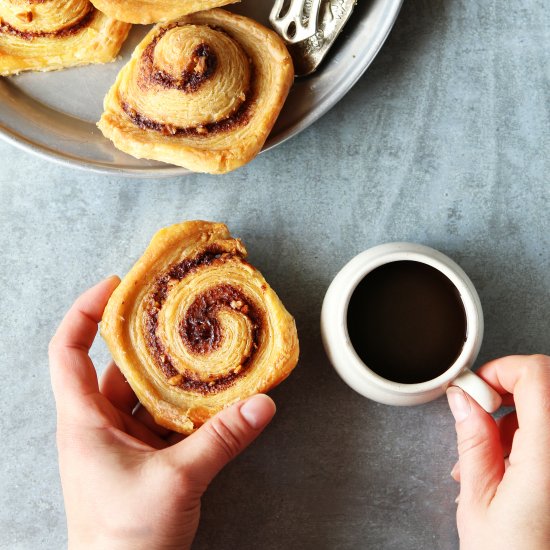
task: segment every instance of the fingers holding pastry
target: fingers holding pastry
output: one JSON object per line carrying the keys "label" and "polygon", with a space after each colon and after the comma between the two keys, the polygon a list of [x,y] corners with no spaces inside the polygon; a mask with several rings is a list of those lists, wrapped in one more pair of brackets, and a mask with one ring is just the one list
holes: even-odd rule
{"label": "fingers holding pastry", "polygon": [[100,379],[100,392],[119,410],[127,414],[131,414],[138,403],[138,399],[122,373],[115,363],[111,361],[104,372]]}
{"label": "fingers holding pastry", "polygon": [[120,281],[118,277],[113,276],[101,282],[88,290],[77,299],[64,318],[52,339],[49,346],[50,369],[53,391],[59,406],[65,403],[77,402],[82,396],[98,390],[98,383],[95,368],[88,354],[97,332],[97,326],[100,320],[107,302]]}
{"label": "fingers holding pastry", "polygon": [[286,378],[298,361],[298,340],[294,321],[260,273],[246,261],[246,250],[240,240],[231,237],[225,225],[207,222],[187,222],[164,229],[157,233],[143,256],[126,276],[106,308],[101,330],[115,360],[138,397],[158,424],[184,434],[190,434],[212,416],[231,404],[256,393],[263,393]]}

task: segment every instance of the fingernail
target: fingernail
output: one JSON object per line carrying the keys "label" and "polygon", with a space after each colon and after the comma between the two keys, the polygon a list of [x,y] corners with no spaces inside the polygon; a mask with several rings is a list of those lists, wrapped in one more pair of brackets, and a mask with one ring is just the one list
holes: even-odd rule
{"label": "fingernail", "polygon": [[462,422],[470,415],[470,404],[463,390],[455,386],[451,386],[446,392],[448,400],[449,406],[456,422]]}
{"label": "fingernail", "polygon": [[275,414],[276,407],[272,399],[263,394],[259,394],[252,397],[243,404],[240,409],[241,414],[251,428],[257,430],[266,426]]}

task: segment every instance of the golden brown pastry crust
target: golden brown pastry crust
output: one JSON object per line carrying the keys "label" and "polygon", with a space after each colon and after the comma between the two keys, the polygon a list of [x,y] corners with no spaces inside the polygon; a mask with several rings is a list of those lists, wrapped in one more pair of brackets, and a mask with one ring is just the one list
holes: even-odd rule
{"label": "golden brown pastry crust", "polygon": [[91,0],[95,7],[104,13],[118,20],[138,24],[150,24],[177,18],[189,14],[239,2],[241,0]]}
{"label": "golden brown pastry crust", "polygon": [[133,53],[131,61],[122,69],[104,101],[104,113],[98,125],[105,136],[112,140],[116,147],[136,157],[163,161],[201,172],[224,173],[239,167],[254,158],[261,149],[284,103],[293,80],[293,65],[285,45],[276,34],[250,19],[218,9],[191,15],[154,27]]}
{"label": "golden brown pastry crust", "polygon": [[7,76],[30,70],[50,71],[78,65],[111,62],[116,56],[129,31],[131,25],[117,21],[96,10],[92,4],[86,0],[0,0],[0,75]]}
{"label": "golden brown pastry crust", "polygon": [[256,393],[265,392],[285,379],[296,365],[299,351],[295,322],[260,273],[245,260],[246,250],[240,240],[232,238],[224,224],[195,221],[178,224],[161,230],[154,237],[142,257],[124,278],[110,299],[102,319],[101,332],[116,362],[141,402],[160,425],[188,435],[224,407]]}

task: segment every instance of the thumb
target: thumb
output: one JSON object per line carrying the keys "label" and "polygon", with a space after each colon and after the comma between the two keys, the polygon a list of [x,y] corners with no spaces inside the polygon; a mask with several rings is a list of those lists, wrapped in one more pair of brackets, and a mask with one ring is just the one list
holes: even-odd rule
{"label": "thumb", "polygon": [[203,491],[221,469],[254,441],[271,420],[275,413],[276,407],[272,399],[263,394],[259,394],[238,403],[222,411],[212,418],[193,434],[179,443],[166,450],[174,455],[172,459],[180,465],[186,473],[188,478]]}
{"label": "thumb", "polygon": [[458,387],[452,386],[447,391],[447,396],[450,408],[456,422],[455,426],[457,434],[459,458],[460,478],[461,487],[460,492],[460,506],[464,505],[468,508],[487,507],[494,496],[498,486],[504,474],[504,463],[499,430],[496,423],[492,417],[480,407],[478,403]]}

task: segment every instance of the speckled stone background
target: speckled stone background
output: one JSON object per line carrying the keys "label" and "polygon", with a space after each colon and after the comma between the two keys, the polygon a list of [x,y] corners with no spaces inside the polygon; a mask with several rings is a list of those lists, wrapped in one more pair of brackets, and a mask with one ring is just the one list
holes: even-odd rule
{"label": "speckled stone background", "polygon": [[[458,489],[448,475],[456,457],[453,422],[444,399],[417,408],[390,408],[362,398],[344,385],[329,366],[321,347],[318,323],[322,298],[331,279],[347,260],[369,246],[392,240],[411,240],[434,246],[459,261],[477,285],[485,311],[487,330],[479,362],[508,353],[550,352],[550,180],[550,64],[550,11],[543,0],[407,0],[396,26],[376,61],[356,86],[327,116],[296,138],[225,178],[197,175],[174,180],[139,181],[97,176],[57,166],[0,143],[0,247],[1,251],[0,422],[2,438],[0,486],[0,547],[13,549],[62,548],[67,541],[54,444],[54,409],[47,370],[46,345],[65,310],[82,290],[112,272],[124,274],[158,228],[177,221],[199,218],[224,221],[247,243],[252,261],[261,269],[296,318],[303,348],[296,374],[272,393],[280,408],[274,422],[252,448],[225,470],[207,493],[196,549],[458,549],[454,500]],[[99,342],[93,349],[99,371],[109,359],[104,345]]]}

